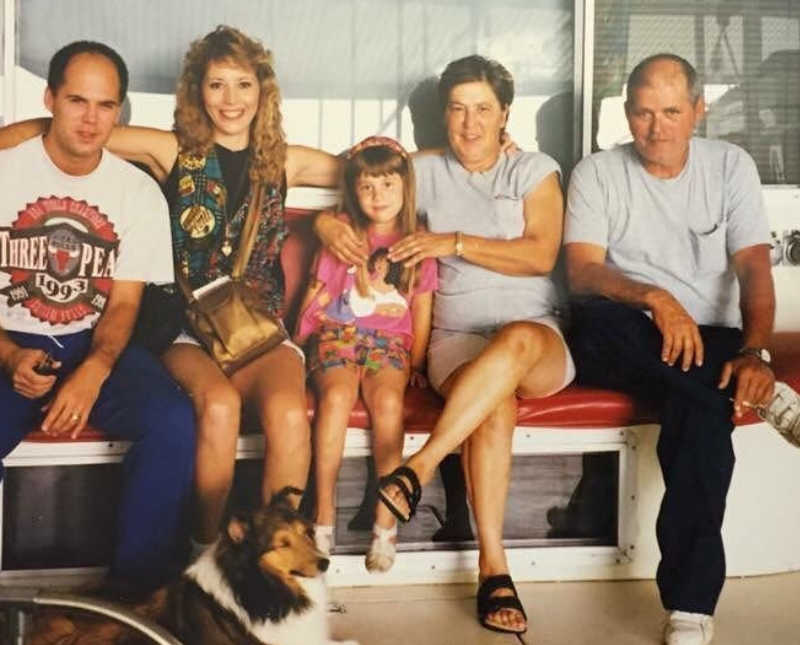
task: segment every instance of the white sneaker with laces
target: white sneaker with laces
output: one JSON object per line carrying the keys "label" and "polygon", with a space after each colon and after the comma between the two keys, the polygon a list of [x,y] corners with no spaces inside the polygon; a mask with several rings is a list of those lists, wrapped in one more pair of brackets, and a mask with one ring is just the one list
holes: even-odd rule
{"label": "white sneaker with laces", "polygon": [[713,637],[713,617],[705,614],[679,611],[673,611],[669,613],[664,632],[664,645],[709,645]]}
{"label": "white sneaker with laces", "polygon": [[800,447],[800,395],[784,382],[775,381],[772,401],[765,407],[757,410],[759,417],[775,428],[784,439],[795,446]]}

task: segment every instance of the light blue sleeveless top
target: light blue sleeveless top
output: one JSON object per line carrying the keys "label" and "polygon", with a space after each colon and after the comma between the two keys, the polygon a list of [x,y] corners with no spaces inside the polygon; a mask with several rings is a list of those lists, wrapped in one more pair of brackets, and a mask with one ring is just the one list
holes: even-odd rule
{"label": "light blue sleeveless top", "polygon": [[[414,159],[417,182],[417,206],[430,231],[439,233],[461,231],[465,234],[498,239],[512,239],[521,236],[524,230],[523,199],[551,172],[560,172],[558,164],[546,154],[535,152],[522,152],[512,156],[501,154],[496,164],[485,172],[468,172],[449,151],[442,155],[424,155]],[[457,331],[490,331],[509,322],[556,315],[557,301],[556,290],[550,276],[508,276],[477,265],[455,256],[438,257],[439,287],[434,298],[433,328]]]}

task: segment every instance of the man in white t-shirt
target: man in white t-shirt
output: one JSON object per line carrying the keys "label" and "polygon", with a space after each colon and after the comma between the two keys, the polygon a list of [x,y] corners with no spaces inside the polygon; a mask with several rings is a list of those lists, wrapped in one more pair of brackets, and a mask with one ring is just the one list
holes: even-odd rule
{"label": "man in white t-shirt", "polygon": [[630,74],[625,108],[633,143],[584,158],[573,171],[569,188],[565,241],[571,291],[585,296],[575,304],[570,342],[580,382],[625,390],[658,407],[661,425],[657,451],[666,487],[656,527],[662,557],[656,575],[662,602],[670,614],[664,634],[667,645],[707,645],[713,636],[713,613],[725,578],[725,558],[721,533],[725,501],[735,462],[731,439],[735,419],[749,407],[768,405],[775,383],[766,348],[772,330],[775,302],[769,259],[770,239],[756,166],[747,152],[729,143],[692,137],[695,126],[704,113],[701,84],[692,66],[680,57],[663,53],[642,61]]}
{"label": "man in white t-shirt", "polygon": [[118,54],[103,44],[83,41],[64,46],[51,60],[44,102],[53,117],[48,133],[0,153],[0,407],[0,457],[5,457],[36,425],[52,436],[77,438],[89,422],[115,437],[135,442],[126,457],[112,576],[127,586],[148,587],[159,584],[177,561],[182,513],[191,493],[194,450],[194,418],[191,404],[152,355],[136,347],[127,347],[145,282],[171,282],[173,277],[167,207],[156,182],[130,164],[102,149],[118,117],[127,87],[127,69]]}

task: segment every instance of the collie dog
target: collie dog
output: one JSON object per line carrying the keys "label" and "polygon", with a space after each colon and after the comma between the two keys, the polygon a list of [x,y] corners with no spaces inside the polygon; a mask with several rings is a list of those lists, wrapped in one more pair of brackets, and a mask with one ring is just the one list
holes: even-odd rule
{"label": "collie dog", "polygon": [[166,626],[183,642],[194,645],[231,645],[241,643],[256,643],[274,645],[326,645],[330,642],[328,626],[326,586],[321,576],[327,569],[330,560],[315,547],[312,524],[298,514],[287,501],[287,494],[300,492],[285,488],[265,507],[247,516],[233,517],[220,540],[187,569],[168,597]]}
{"label": "collie dog", "polygon": [[[298,489],[285,488],[268,505],[250,513],[234,516],[219,540],[186,569],[178,581],[156,593],[147,603],[133,608],[164,626],[186,645],[329,645],[336,642],[329,639],[326,586],[322,577],[330,560],[315,547],[312,524],[298,514],[287,500],[287,495],[299,493]],[[70,635],[63,633],[63,621],[60,626],[61,638],[50,640],[40,633],[29,643],[53,643],[73,645],[104,643],[139,642],[126,628],[110,629],[109,623],[96,621],[93,626],[74,622]],[[354,641],[346,641],[340,645],[359,645]]]}

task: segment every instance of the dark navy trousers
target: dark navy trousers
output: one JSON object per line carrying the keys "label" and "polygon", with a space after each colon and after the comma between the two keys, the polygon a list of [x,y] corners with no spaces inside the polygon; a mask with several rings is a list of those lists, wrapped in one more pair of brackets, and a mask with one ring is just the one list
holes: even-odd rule
{"label": "dark navy trousers", "polygon": [[[195,451],[195,424],[192,404],[155,357],[141,347],[129,346],[122,354],[102,388],[89,418],[91,424],[103,429],[109,437],[133,442],[123,462],[123,485],[116,528],[116,543],[111,571],[112,579],[129,586],[145,589],[160,585],[178,564],[184,546],[186,519],[193,490],[193,470]],[[32,400],[16,394],[6,374],[0,375],[0,458],[4,458],[43,417],[41,409],[47,398]],[[62,364],[54,392],[62,380],[82,362],[90,349],[91,331],[86,331],[54,338],[42,335],[7,332],[13,341],[23,347],[44,349]]]}
{"label": "dark navy trousers", "polygon": [[732,387],[720,391],[717,386],[723,363],[735,356],[742,344],[742,332],[736,328],[700,326],[705,352],[704,365],[684,371],[677,365],[671,367],[661,361],[662,336],[653,322],[640,310],[602,298],[573,303],[569,344],[576,364],[578,383],[622,390],[655,407],[661,425],[657,453],[666,488],[657,520],[656,532],[661,555],[656,579],[665,609],[713,614],[725,577],[725,557],[721,533],[727,495],[735,461],[731,438],[733,428]]}

